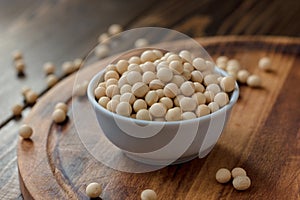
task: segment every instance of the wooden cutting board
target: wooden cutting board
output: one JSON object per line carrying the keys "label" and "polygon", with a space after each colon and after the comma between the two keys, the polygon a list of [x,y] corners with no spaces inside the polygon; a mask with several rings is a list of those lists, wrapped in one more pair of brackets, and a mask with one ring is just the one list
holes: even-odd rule
{"label": "wooden cutting board", "polygon": [[[24,122],[31,125],[35,131],[32,140],[20,140],[18,144],[18,164],[21,190],[25,199],[88,199],[85,194],[85,188],[89,182],[99,182],[103,187],[102,199],[139,199],[141,191],[149,187],[156,191],[160,199],[289,199],[299,199],[300,185],[300,133],[299,129],[300,115],[299,94],[300,74],[300,40],[296,39],[276,37],[233,37],[217,37],[196,39],[207,49],[213,58],[222,55],[238,59],[244,68],[262,77],[263,83],[263,89],[254,89],[244,86],[240,86],[240,98],[234,108],[228,124],[217,144],[209,155],[203,159],[196,159],[183,164],[169,166],[152,172],[142,173],[128,173],[115,170],[108,167],[97,160],[97,156],[105,154],[110,155],[115,159],[123,159],[123,155],[103,138],[92,138],[88,141],[82,141],[75,122],[79,121],[86,125],[86,130],[95,125],[93,120],[89,121],[84,116],[74,112],[74,105],[79,102],[83,110],[90,105],[86,98],[71,98],[74,80],[83,79],[89,80],[97,72],[110,62],[111,58],[103,60],[79,71],[79,76],[73,75],[62,81],[42,97],[34,107]],[[246,191],[241,192],[234,190],[231,184],[218,184],[215,179],[215,173],[219,168],[224,167],[231,169],[237,166],[244,167],[252,181],[251,187]],[[53,124],[51,114],[56,103],[62,101],[69,102],[68,121],[61,125]],[[258,60],[265,55],[271,58],[273,71],[269,73],[261,71],[257,66]],[[185,41],[179,41],[167,45],[180,49],[187,48]]]}

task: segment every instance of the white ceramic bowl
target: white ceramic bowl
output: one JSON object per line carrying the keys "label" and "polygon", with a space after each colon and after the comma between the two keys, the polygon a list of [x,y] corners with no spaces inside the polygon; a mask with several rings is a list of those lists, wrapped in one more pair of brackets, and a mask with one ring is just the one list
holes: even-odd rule
{"label": "white ceramic bowl", "polygon": [[[103,81],[104,69],[93,77],[89,84],[87,93],[89,100],[93,107],[97,117],[100,126],[108,140],[123,151],[129,157],[137,161],[148,164],[157,165],[165,165],[181,163],[188,161],[196,157],[203,158],[212,150],[223,130],[226,124],[232,109],[238,98],[239,94],[238,84],[230,96],[230,102],[219,110],[211,114],[201,117],[195,119],[170,122],[149,121],[139,120],[123,116],[110,112],[98,104],[94,94],[94,90],[99,82]],[[216,72],[224,76],[226,73],[216,67]]]}

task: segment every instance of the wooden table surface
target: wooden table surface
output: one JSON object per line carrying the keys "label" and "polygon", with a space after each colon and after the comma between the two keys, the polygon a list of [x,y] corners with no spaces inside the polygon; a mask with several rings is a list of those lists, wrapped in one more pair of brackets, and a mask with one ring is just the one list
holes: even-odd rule
{"label": "wooden table surface", "polygon": [[[281,0],[267,1],[250,0],[246,1],[230,0],[225,2],[216,0],[198,1],[160,1],[152,0],[144,1],[132,0],[125,3],[119,0],[103,1],[92,0],[88,1],[78,0],[67,1],[57,0],[33,1],[9,0],[11,1],[0,1],[0,66],[1,72],[0,85],[0,138],[0,199],[22,199],[19,187],[16,151],[16,147],[18,139],[17,130],[23,119],[30,111],[30,106],[24,109],[21,119],[12,118],[11,107],[17,103],[23,103],[21,92],[23,86],[29,86],[41,96],[48,90],[46,84],[42,66],[44,62],[51,61],[60,66],[64,61],[73,60],[79,57],[84,57],[97,42],[97,37],[102,33],[106,32],[110,24],[116,23],[120,24],[126,29],[147,26],[159,26],[178,30],[192,37],[197,37],[221,35],[268,35],[300,37],[300,2],[292,0],[282,1]],[[23,51],[26,64],[26,76],[22,78],[17,77],[12,63],[11,52],[16,49]],[[57,74],[61,76],[61,70],[58,66]],[[291,85],[291,87],[297,90],[297,86]],[[294,127],[299,133],[299,127]],[[297,150],[299,156],[299,143]]]}

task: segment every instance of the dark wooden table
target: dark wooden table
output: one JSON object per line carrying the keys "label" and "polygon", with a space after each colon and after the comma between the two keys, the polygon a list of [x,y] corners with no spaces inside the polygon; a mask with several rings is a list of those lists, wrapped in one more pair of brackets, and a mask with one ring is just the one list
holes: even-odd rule
{"label": "dark wooden table", "polygon": [[[16,149],[18,138],[17,131],[23,119],[13,118],[11,108],[14,104],[24,102],[21,93],[21,88],[26,85],[30,87],[41,96],[48,90],[46,84],[42,66],[46,61],[51,61],[57,65],[57,74],[61,75],[60,67],[63,62],[80,57],[84,57],[97,42],[97,37],[102,33],[106,32],[110,24],[117,23],[122,25],[126,29],[147,26],[157,26],[175,29],[193,37],[224,35],[267,35],[300,37],[300,2],[292,0],[281,1],[237,0],[219,1],[215,0],[193,1],[162,1],[152,0],[144,1],[132,0],[127,2],[119,0],[103,1],[92,0],[88,1],[78,0],[67,1],[55,0],[36,1],[32,0],[25,1],[17,0],[4,1],[0,2],[0,67],[1,71],[0,80],[0,161],[0,199],[23,199],[19,188]],[[26,64],[26,76],[22,78],[17,77],[12,63],[11,52],[16,49],[23,51]],[[26,117],[32,107],[25,107],[21,117]]]}

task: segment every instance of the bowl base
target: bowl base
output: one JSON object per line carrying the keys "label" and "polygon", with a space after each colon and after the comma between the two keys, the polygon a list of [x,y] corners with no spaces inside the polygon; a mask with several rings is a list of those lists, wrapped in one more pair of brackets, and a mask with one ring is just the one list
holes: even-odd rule
{"label": "bowl base", "polygon": [[192,160],[198,157],[198,154],[196,154],[189,156],[180,158],[172,162],[173,161],[167,160],[157,160],[145,158],[135,155],[128,153],[124,153],[127,157],[133,160],[144,164],[151,165],[172,165],[181,164]]}

